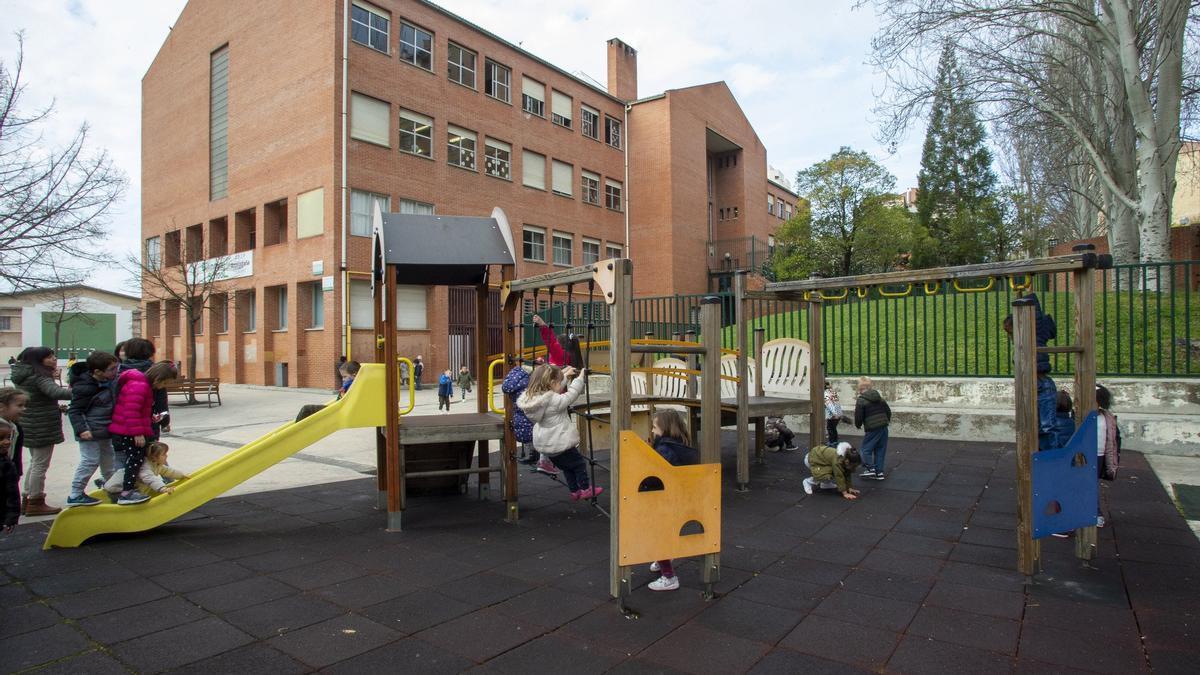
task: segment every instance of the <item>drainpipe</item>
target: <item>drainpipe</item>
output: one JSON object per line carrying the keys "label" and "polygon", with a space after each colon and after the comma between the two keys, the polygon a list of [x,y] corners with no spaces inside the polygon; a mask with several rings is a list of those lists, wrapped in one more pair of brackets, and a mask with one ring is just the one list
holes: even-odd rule
{"label": "drainpipe", "polygon": [[629,215],[630,209],[629,196],[631,192],[631,188],[629,180],[629,161],[630,139],[629,114],[631,110],[632,104],[626,103],[624,109],[624,130],[625,136],[624,155],[624,185],[626,202],[624,212],[624,248],[625,250],[624,257],[631,259],[630,246],[630,230]]}
{"label": "drainpipe", "polygon": [[349,188],[348,183],[348,51],[350,20],[350,8],[351,0],[343,0],[342,62],[341,141],[341,201],[340,205],[341,219],[341,261],[340,265],[343,351],[347,358],[351,359],[351,339],[349,293],[348,246],[348,214],[347,209]]}

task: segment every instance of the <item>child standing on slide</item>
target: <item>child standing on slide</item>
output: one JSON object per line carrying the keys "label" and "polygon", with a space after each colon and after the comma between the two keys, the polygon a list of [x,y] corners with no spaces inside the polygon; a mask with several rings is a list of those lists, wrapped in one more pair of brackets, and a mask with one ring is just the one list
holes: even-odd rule
{"label": "child standing on slide", "polygon": [[[700,463],[699,451],[691,447],[691,440],[681,416],[676,410],[661,410],[652,417],[651,441],[656,452],[674,466],[694,465]],[[651,591],[676,591],[680,586],[670,559],[653,562],[650,567],[651,572],[661,572],[660,578],[647,585]]]}
{"label": "child standing on slide", "polygon": [[[603,493],[603,489],[597,486],[590,486],[586,461],[578,450],[579,438],[578,430],[568,414],[570,407],[583,391],[584,385],[582,373],[570,367],[562,370],[555,366],[547,364],[535,369],[527,388],[518,401],[518,405],[534,424],[533,436],[535,448],[556,467],[561,470],[573,500],[590,499]],[[564,387],[565,380],[571,380],[569,387]]]}
{"label": "child standing on slide", "polygon": [[155,390],[162,389],[179,374],[176,368],[171,362],[163,361],[153,365],[144,373],[134,368],[123,371],[118,379],[112,422],[109,427],[115,452],[122,452],[125,457],[122,489],[118,496],[117,503],[123,505],[139,504],[150,497],[135,490],[136,479],[146,458],[147,446],[153,439],[155,416],[152,411]]}

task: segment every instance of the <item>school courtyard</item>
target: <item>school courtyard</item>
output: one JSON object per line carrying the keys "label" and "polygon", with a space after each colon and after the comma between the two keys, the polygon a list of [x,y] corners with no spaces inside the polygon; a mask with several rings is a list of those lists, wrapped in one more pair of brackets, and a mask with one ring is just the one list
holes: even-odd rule
{"label": "school courtyard", "polygon": [[[78,549],[41,551],[49,520],[27,521],[0,542],[0,672],[459,672],[920,672],[1194,672],[1200,653],[1200,544],[1163,484],[1200,484],[1200,459],[1151,458],[1125,451],[1119,479],[1101,490],[1109,525],[1099,531],[1098,556],[1086,566],[1076,559],[1071,539],[1043,540],[1043,572],[1029,584],[1015,570],[1015,461],[1012,445],[892,439],[888,481],[864,483],[861,501],[802,493],[802,453],[768,454],[766,465],[754,465],[750,492],[733,492],[733,436],[727,433],[721,580],[716,600],[704,601],[695,562],[680,564],[681,590],[654,594],[644,587],[655,575],[640,570],[629,604],[641,618],[624,618],[607,594],[608,522],[588,504],[569,502],[564,487],[542,476],[521,472],[521,522],[506,525],[500,495],[413,498],[402,533],[383,532],[385,514],[375,510],[374,447],[369,429],[334,434],[185,517],[147,533],[93,539]],[[190,471],[291,419],[301,404],[328,400],[328,393],[233,386],[223,388],[223,407],[173,407],[172,465]],[[57,449],[47,485],[53,503],[61,503],[78,453],[70,441]],[[426,389],[416,412],[435,414],[435,392]]]}

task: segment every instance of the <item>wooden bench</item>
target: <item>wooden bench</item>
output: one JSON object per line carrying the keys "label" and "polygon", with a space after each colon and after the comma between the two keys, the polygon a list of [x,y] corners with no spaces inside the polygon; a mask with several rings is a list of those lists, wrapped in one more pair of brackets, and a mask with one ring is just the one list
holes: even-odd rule
{"label": "wooden bench", "polygon": [[218,407],[222,404],[219,389],[220,381],[217,377],[199,378],[192,380],[175,380],[165,388],[168,395],[180,395],[185,397],[188,402],[199,402],[202,397],[210,408],[215,396]]}

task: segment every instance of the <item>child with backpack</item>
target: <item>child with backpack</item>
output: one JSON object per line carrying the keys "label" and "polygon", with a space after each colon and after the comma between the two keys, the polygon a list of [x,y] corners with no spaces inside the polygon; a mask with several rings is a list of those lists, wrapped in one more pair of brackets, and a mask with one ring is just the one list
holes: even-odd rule
{"label": "child with backpack", "polygon": [[[535,448],[561,471],[571,494],[571,500],[590,499],[604,493],[603,488],[590,485],[586,461],[578,450],[579,436],[576,426],[569,416],[570,407],[582,393],[584,386],[582,373],[569,366],[564,370],[547,363],[535,369],[526,390],[518,400],[518,405],[534,424],[533,435]],[[563,386],[567,380],[571,381],[569,386]]]}
{"label": "child with backpack", "polygon": [[105,482],[114,474],[114,452],[108,428],[111,423],[114,404],[112,384],[118,373],[119,362],[116,356],[105,352],[95,351],[84,361],[71,368],[72,398],[66,412],[79,446],[80,458],[66,503],[66,507],[91,506],[101,502],[84,492],[98,467]]}
{"label": "child with backpack", "polygon": [[[652,418],[651,440],[655,451],[673,466],[695,465],[700,463],[699,451],[691,447],[691,440],[682,417],[676,410],[660,410]],[[651,572],[660,572],[660,578],[647,585],[651,591],[676,591],[680,585],[672,567],[672,561],[668,559],[654,562],[650,566]]]}
{"label": "child with backpack", "polygon": [[865,433],[862,443],[861,455],[864,466],[864,470],[860,477],[883,481],[885,477],[884,469],[888,438],[888,430],[892,413],[890,407],[873,385],[872,381],[869,377],[861,376],[858,382],[859,394],[856,402],[854,423],[857,428],[863,428]]}

